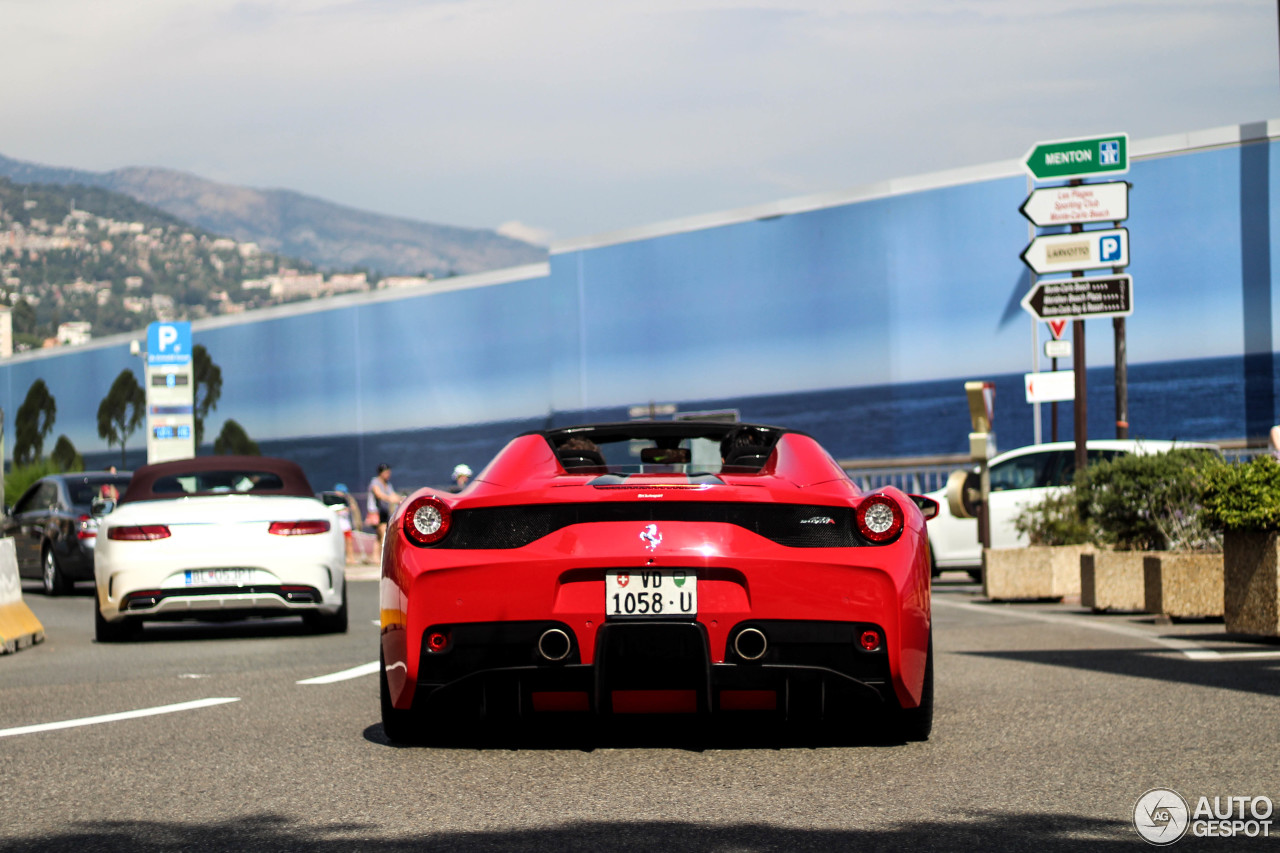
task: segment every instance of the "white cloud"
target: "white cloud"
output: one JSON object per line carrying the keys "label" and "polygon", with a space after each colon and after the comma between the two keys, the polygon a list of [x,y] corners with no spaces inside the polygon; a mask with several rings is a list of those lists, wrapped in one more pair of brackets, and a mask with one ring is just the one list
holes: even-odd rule
{"label": "white cloud", "polygon": [[555,236],[551,230],[535,227],[515,220],[503,223],[496,230],[498,234],[538,246],[548,247]]}

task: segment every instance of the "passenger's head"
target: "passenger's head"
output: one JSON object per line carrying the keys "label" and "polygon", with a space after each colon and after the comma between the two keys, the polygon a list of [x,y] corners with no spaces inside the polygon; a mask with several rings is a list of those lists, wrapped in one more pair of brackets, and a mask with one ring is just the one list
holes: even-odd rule
{"label": "passenger's head", "polygon": [[563,451],[580,451],[584,450],[588,451],[599,452],[599,448],[597,444],[584,436],[572,436],[559,446],[558,450]]}

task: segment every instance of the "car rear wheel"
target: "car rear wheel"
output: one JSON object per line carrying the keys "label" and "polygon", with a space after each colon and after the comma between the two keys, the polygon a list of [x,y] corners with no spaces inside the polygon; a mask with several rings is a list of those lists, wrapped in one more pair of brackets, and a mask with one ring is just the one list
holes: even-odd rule
{"label": "car rear wheel", "polygon": [[141,625],[133,619],[125,619],[115,622],[111,622],[105,619],[101,611],[101,606],[95,594],[95,637],[98,642],[105,643],[120,642],[135,639],[139,634]]}
{"label": "car rear wheel", "polygon": [[930,633],[920,704],[915,708],[901,709],[898,714],[897,724],[898,734],[907,742],[928,740],[932,729],[934,688],[932,637]]}
{"label": "car rear wheel", "polygon": [[49,596],[65,595],[70,589],[71,585],[62,572],[56,557],[51,547],[46,546],[43,551],[42,564],[42,583],[44,593]]}
{"label": "car rear wheel", "polygon": [[384,655],[380,652],[379,665],[379,680],[382,722],[385,736],[393,743],[415,743],[421,739],[421,730],[417,724],[417,716],[413,710],[396,709],[392,704],[386,673]]}
{"label": "car rear wheel", "polygon": [[333,613],[326,613],[319,611],[308,612],[303,615],[304,624],[315,633],[347,633],[349,623],[346,582],[344,581],[342,591],[342,603],[339,609]]}

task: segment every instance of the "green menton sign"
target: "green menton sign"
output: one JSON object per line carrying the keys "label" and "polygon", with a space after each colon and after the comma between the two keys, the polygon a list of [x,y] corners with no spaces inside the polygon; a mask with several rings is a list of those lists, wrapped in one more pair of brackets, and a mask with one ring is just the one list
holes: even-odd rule
{"label": "green menton sign", "polygon": [[1070,140],[1036,143],[1025,157],[1025,166],[1032,176],[1038,180],[1070,179],[1098,175],[1106,175],[1128,172],[1128,134],[1113,134],[1084,140]]}

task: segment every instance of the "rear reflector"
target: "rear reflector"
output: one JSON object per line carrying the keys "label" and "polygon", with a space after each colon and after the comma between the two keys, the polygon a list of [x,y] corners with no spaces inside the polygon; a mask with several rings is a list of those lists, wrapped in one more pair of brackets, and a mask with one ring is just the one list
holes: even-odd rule
{"label": "rear reflector", "polygon": [[772,690],[721,690],[720,695],[720,711],[774,711],[777,707],[777,692]]}
{"label": "rear reflector", "polygon": [[269,534],[286,536],[295,535],[309,535],[325,533],[330,530],[330,522],[322,520],[311,520],[307,521],[280,521],[271,523],[268,530]]}
{"label": "rear reflector", "polygon": [[125,541],[149,541],[158,540],[171,537],[171,533],[168,527],[164,525],[141,525],[139,526],[131,526],[111,527],[108,532],[108,538],[112,540]]}
{"label": "rear reflector", "polygon": [[695,690],[613,690],[611,694],[613,713],[697,713],[697,695]]}
{"label": "rear reflector", "polygon": [[591,709],[587,692],[573,691],[559,691],[557,692],[533,692],[531,696],[534,712],[587,712]]}

